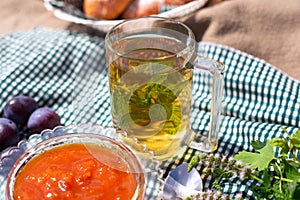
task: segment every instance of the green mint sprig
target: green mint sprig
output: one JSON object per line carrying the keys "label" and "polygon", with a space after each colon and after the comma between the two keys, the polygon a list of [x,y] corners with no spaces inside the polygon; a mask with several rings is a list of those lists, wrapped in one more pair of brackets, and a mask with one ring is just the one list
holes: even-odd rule
{"label": "green mint sprig", "polygon": [[[234,159],[242,161],[243,165],[250,165],[250,168],[261,172],[259,176],[251,174],[246,178],[250,179],[254,179],[260,182],[261,186],[254,186],[252,189],[258,199],[263,199],[263,198],[280,200],[282,199],[287,200],[292,199],[296,199],[300,197],[300,164],[299,160],[300,140],[300,129],[293,134],[289,135],[286,129],[282,128],[286,136],[282,135],[282,138],[274,138],[263,143],[259,141],[253,141],[251,145],[257,152],[248,152],[242,151],[235,155]],[[280,153],[279,156],[275,156],[274,147],[279,148]]]}
{"label": "green mint sprig", "polygon": [[[242,180],[248,181],[252,181],[251,189],[257,199],[264,199],[287,200],[299,199],[300,195],[300,163],[299,159],[300,143],[300,130],[290,135],[285,128],[282,128],[284,132],[283,136],[267,140],[264,142],[258,141],[252,141],[251,145],[255,151],[251,152],[244,151],[240,152],[233,157],[229,157],[210,154],[195,155],[189,164],[189,170],[198,165],[199,163],[205,167],[201,174],[203,178],[211,177],[213,181],[213,188],[208,189],[214,194],[220,194],[218,196],[214,195],[210,196],[208,192],[205,191],[197,196],[189,197],[186,199],[203,199],[203,197],[210,197],[210,199],[219,199],[224,197],[222,193],[222,182],[230,179],[233,177],[238,177]],[[280,155],[275,155],[275,149],[277,149]],[[241,197],[237,199],[243,199],[242,195]]]}

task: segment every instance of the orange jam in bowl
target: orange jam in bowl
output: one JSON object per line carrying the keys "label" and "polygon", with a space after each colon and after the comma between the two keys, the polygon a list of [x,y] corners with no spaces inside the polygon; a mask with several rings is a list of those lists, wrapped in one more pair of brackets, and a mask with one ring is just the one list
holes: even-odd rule
{"label": "orange jam in bowl", "polygon": [[145,179],[142,167],[139,160],[131,150],[122,143],[105,136],[94,134],[78,133],[80,134],[69,134],[52,138],[40,143],[34,148],[23,155],[15,164],[9,175],[7,183],[6,200],[63,200],[67,199],[76,200],[96,200],[101,199],[106,200],[115,199],[122,200],[143,199],[145,187]]}

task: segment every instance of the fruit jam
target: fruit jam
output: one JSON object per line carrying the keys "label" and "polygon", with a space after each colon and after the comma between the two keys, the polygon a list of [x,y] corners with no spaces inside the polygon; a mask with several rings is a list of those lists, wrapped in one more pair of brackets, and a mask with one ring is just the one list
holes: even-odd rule
{"label": "fruit jam", "polygon": [[15,181],[13,194],[15,200],[20,199],[40,200],[43,199],[70,199],[74,200],[104,199],[108,200],[113,199],[127,200],[132,199],[136,191],[137,185],[136,175],[130,171],[128,163],[120,156],[113,153],[109,149],[92,144],[72,143],[74,144],[65,144],[46,151],[30,160],[22,169],[17,176]]}

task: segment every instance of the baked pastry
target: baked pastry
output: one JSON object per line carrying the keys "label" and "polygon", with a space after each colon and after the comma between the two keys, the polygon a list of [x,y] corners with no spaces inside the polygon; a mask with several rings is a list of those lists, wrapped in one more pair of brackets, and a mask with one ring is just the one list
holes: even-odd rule
{"label": "baked pastry", "polygon": [[84,0],[83,3],[83,10],[86,16],[89,17],[97,19],[101,19],[110,20],[115,19],[127,8],[131,1],[132,0]]}
{"label": "baked pastry", "polygon": [[164,2],[164,0],[133,0],[125,10],[123,14],[122,13],[121,18],[126,19],[130,19],[135,18],[152,15],[155,15],[159,13],[160,7]]}
{"label": "baked pastry", "polygon": [[156,15],[160,13],[160,10],[163,5],[168,6],[173,6],[171,5],[178,6],[179,6],[187,3],[193,1],[191,0],[132,0],[132,1],[121,16],[121,18],[128,19],[136,18],[146,16],[152,15]]}
{"label": "baked pastry", "polygon": [[182,5],[190,2],[194,0],[164,0],[164,4],[167,5]]}

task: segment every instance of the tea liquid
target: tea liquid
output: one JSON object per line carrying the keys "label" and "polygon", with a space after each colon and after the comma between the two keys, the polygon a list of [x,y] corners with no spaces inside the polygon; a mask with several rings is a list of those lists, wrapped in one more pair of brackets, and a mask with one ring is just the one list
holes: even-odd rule
{"label": "tea liquid", "polygon": [[180,152],[186,144],[187,140],[190,140],[189,127],[190,109],[193,73],[192,68],[192,64],[185,58],[178,56],[178,52],[182,51],[185,47],[182,42],[166,37],[159,37],[151,35],[140,36],[132,37],[117,41],[113,46],[120,54],[114,53],[115,57],[109,61],[109,77],[113,122],[116,127],[126,131],[130,135],[134,135],[141,141],[145,143],[147,147],[153,151],[158,159],[164,159],[172,157]]}

